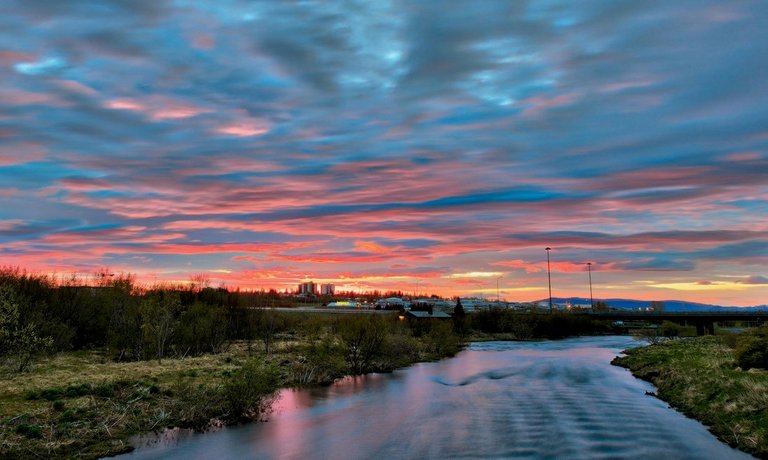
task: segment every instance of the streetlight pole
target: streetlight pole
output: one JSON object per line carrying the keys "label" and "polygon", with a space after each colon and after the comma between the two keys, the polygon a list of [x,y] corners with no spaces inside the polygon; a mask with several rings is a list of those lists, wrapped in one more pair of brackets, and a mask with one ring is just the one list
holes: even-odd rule
{"label": "streetlight pole", "polygon": [[591,267],[592,263],[587,261],[586,265],[588,266],[589,280],[590,296],[590,300],[591,308],[594,309],[594,305],[592,287],[591,271]]}
{"label": "streetlight pole", "polygon": [[503,277],[500,276],[496,278],[497,296],[497,303],[500,303],[499,284],[499,280]]}
{"label": "streetlight pole", "polygon": [[551,281],[550,258],[550,254],[551,248],[546,246],[545,250],[547,254],[547,261],[548,277],[549,299],[549,311],[551,315],[553,308],[552,300]]}

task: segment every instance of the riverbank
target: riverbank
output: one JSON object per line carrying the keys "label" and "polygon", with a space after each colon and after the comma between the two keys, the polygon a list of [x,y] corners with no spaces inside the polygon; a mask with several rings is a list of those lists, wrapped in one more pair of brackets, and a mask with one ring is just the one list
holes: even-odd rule
{"label": "riverbank", "polygon": [[653,383],[657,388],[657,396],[688,416],[704,423],[714,435],[732,446],[761,458],[768,458],[768,372],[760,370],[743,371],[735,365],[734,351],[721,337],[711,336],[668,341],[650,346],[626,350],[626,356],[617,358],[611,363],[628,369],[637,377]]}
{"label": "riverbank", "polygon": [[[269,412],[274,392],[280,388],[323,385],[347,374],[367,372],[386,372],[418,362],[438,359],[457,353],[460,344],[449,331],[434,332],[415,338],[406,327],[391,327],[372,355],[348,356],[349,349],[336,338],[325,335],[284,335],[271,339],[268,354],[262,344],[234,343],[224,352],[180,359],[125,362],[113,362],[105,349],[61,353],[38,362],[30,372],[0,375],[0,458],[96,458],[132,451],[127,440],[132,436],[172,427],[184,427],[203,431],[216,426],[260,419]],[[372,345],[360,342],[359,350]]]}

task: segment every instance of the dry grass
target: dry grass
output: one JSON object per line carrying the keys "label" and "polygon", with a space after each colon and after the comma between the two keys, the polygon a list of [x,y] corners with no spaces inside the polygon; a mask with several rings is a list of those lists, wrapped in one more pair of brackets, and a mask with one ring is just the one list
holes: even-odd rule
{"label": "dry grass", "polygon": [[[204,426],[221,409],[206,404],[207,399],[215,402],[225,380],[249,358],[244,344],[234,344],[225,353],[180,359],[118,363],[107,360],[102,351],[83,351],[61,354],[40,361],[27,373],[0,375],[0,457],[58,458],[65,456],[92,458],[118,453],[131,449],[124,441],[130,435],[176,425]],[[270,359],[275,362],[285,361],[292,342],[279,342]],[[86,388],[89,394],[67,394],[67,389]],[[47,399],[39,395],[46,390],[59,392]]]}

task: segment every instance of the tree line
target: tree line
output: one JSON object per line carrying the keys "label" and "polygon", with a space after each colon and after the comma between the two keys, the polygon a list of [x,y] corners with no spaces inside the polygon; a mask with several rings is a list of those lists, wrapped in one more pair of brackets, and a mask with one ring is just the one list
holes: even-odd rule
{"label": "tree line", "polygon": [[[15,268],[1,268],[0,273],[0,358],[7,367],[23,371],[36,356],[44,353],[92,348],[105,348],[112,360],[127,361],[191,356],[220,352],[235,341],[244,341],[250,353],[256,342],[268,355],[277,334],[296,333],[307,337],[320,336],[322,330],[349,346],[346,358],[352,371],[357,374],[369,366],[371,358],[365,350],[378,350],[382,338],[364,346],[361,340],[368,340],[377,330],[400,341],[395,325],[373,319],[338,318],[333,316],[280,314],[268,307],[290,306],[292,299],[275,291],[245,291],[211,287],[203,280],[186,285],[163,285],[144,288],[138,286],[131,275],[103,273],[96,276],[94,285],[85,285],[75,278],[58,281],[52,276],[31,273]],[[560,315],[523,315],[507,310],[480,311],[465,315],[459,301],[452,323],[435,325],[436,321],[406,323],[408,327],[407,335],[417,340],[428,339],[430,347],[444,351],[458,349],[457,343],[471,333],[503,333],[514,339],[549,338],[604,332],[604,325],[586,319]]]}
{"label": "tree line", "polygon": [[34,355],[49,352],[106,347],[115,360],[162,359],[168,356],[185,356],[219,351],[231,340],[254,340],[265,330],[274,329],[275,321],[257,307],[284,307],[290,301],[275,291],[242,291],[207,287],[199,285],[181,286],[170,285],[139,288],[131,275],[99,276],[95,285],[87,286],[74,279],[58,281],[51,276],[26,272],[17,268],[2,268],[0,272],[0,354],[6,362],[14,361],[13,366],[23,369]]}

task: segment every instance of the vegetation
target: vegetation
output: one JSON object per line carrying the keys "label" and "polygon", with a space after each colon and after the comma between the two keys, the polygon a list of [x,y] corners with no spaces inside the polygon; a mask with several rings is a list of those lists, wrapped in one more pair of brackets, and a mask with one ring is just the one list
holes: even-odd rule
{"label": "vegetation", "polygon": [[664,321],[659,325],[646,324],[645,327],[636,330],[632,333],[640,338],[645,340],[651,344],[656,344],[673,338],[682,337],[691,337],[696,335],[695,326],[685,326],[669,321]]}
{"label": "vegetation", "polygon": [[276,332],[267,355],[265,347],[240,341],[230,343],[224,352],[193,357],[125,362],[114,361],[108,350],[86,350],[62,353],[43,359],[26,373],[7,372],[0,380],[1,407],[0,414],[0,457],[38,456],[50,458],[75,455],[91,458],[112,454],[130,449],[125,440],[132,435],[172,426],[206,429],[212,423],[233,423],[260,418],[267,413],[277,389],[281,387],[327,384],[344,375],[375,371],[389,371],[416,361],[436,359],[459,351],[460,343],[449,322],[433,325],[422,337],[415,337],[407,323],[398,320],[396,315],[341,315],[309,314],[301,315],[272,312]]}
{"label": "vegetation", "polygon": [[[760,354],[746,350],[765,350],[768,332],[764,326],[759,331],[744,333],[738,336],[712,336],[663,341],[649,346],[626,351],[627,356],[616,358],[613,363],[630,369],[635,376],[652,382],[658,389],[658,396],[687,415],[701,421],[708,426],[711,432],[732,446],[763,458],[768,458],[768,373],[758,365],[761,360],[752,361],[752,357]],[[751,370],[744,366],[744,357],[750,364]]]}
{"label": "vegetation", "polygon": [[237,423],[266,415],[279,387],[327,384],[347,374],[390,370],[418,361],[437,359],[457,352],[462,343],[449,324],[419,323],[416,328],[392,315],[291,314],[260,307],[269,304],[273,293],[244,293],[206,287],[202,283],[186,288],[167,286],[138,290],[129,276],[102,276],[97,287],[82,286],[72,280],[56,284],[51,278],[6,269],[0,272],[0,457],[32,457],[55,458],[73,456],[94,458],[130,450],[127,439],[136,434],[173,426],[206,429],[212,423]]}
{"label": "vegetation", "polygon": [[210,287],[203,277],[186,286],[137,287],[130,275],[114,275],[105,270],[96,276],[95,286],[86,286],[75,278],[62,281],[13,269],[0,269],[0,457],[98,457],[130,450],[127,440],[132,435],[174,426],[204,429],[213,424],[236,423],[260,418],[267,413],[278,388],[327,384],[344,375],[388,371],[420,361],[433,360],[457,353],[466,337],[550,338],[607,331],[603,324],[564,315],[531,315],[502,310],[494,310],[465,314],[459,306],[452,321],[433,319],[404,321],[397,314],[349,315],[280,312],[267,307],[285,304],[285,298],[274,291],[246,292]]}
{"label": "vegetation", "polygon": [[482,334],[490,334],[516,340],[527,340],[535,338],[557,339],[570,336],[598,334],[612,332],[606,321],[595,321],[585,317],[556,312],[552,314],[539,314],[534,311],[529,314],[522,314],[513,310],[497,309],[490,309],[475,312],[468,316],[471,329],[474,333],[473,338],[482,338]]}
{"label": "vegetation", "polygon": [[757,329],[741,334],[736,342],[735,359],[737,364],[744,369],[759,369],[768,370],[768,327],[762,327]]}
{"label": "vegetation", "polygon": [[26,370],[33,358],[49,349],[52,345],[52,337],[41,338],[34,323],[24,323],[21,319],[21,313],[14,293],[9,286],[0,286],[0,356],[3,360],[3,364],[19,372]]}

